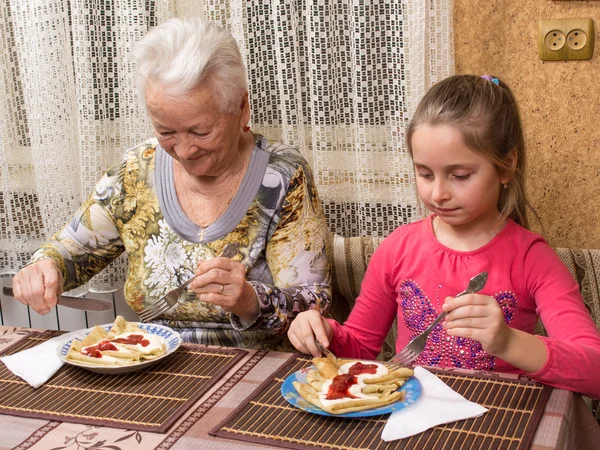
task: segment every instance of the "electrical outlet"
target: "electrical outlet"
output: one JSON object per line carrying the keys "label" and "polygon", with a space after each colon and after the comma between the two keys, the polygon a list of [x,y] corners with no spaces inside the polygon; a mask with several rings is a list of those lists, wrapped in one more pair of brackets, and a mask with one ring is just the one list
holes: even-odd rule
{"label": "electrical outlet", "polygon": [[538,53],[541,60],[550,61],[583,60],[588,60],[592,58],[594,49],[594,42],[595,34],[593,21],[589,18],[566,18],[564,19],[544,19],[539,22],[538,31]]}
{"label": "electrical outlet", "polygon": [[561,50],[564,46],[566,41],[566,36],[562,31],[558,29],[554,29],[549,31],[546,35],[544,41],[546,48],[552,51],[557,51]]}
{"label": "electrical outlet", "polygon": [[586,33],[582,30],[578,29],[575,29],[570,31],[568,35],[566,36],[566,40],[567,44],[571,50],[579,50],[583,49],[586,45],[587,41],[587,37]]}

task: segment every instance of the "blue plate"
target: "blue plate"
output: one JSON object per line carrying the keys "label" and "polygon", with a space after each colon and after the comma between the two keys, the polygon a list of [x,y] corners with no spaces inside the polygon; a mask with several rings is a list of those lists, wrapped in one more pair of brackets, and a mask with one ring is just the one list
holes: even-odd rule
{"label": "blue plate", "polygon": [[399,390],[404,393],[404,400],[380,407],[366,410],[334,415],[330,414],[307,401],[299,395],[293,385],[293,381],[297,381],[301,383],[306,383],[307,373],[314,367],[310,367],[298,371],[292,374],[285,379],[282,385],[281,390],[282,395],[289,403],[298,408],[308,412],[324,416],[348,418],[366,417],[387,414],[406,408],[414,404],[418,400],[421,395],[421,385],[418,379],[411,376]]}

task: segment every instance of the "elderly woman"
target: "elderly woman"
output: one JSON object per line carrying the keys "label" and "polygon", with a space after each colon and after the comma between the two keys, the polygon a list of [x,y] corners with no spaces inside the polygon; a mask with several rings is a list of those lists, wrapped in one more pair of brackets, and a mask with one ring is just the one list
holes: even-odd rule
{"label": "elderly woman", "polygon": [[[250,132],[248,125],[250,115],[245,70],[237,44],[231,35],[214,23],[200,18],[186,20],[172,19],[150,31],[133,49],[139,89],[157,137],[127,151],[119,164],[108,170],[94,191],[65,227],[33,254],[32,261],[15,276],[13,286],[16,298],[42,315],[50,311],[61,292],[83,284],[125,251],[128,255],[129,267],[124,291],[126,301],[137,313],[195,274],[186,301],[155,320],[179,331],[186,342],[271,349],[292,349],[285,335],[291,320],[302,310],[314,309],[324,313],[330,305],[330,277],[326,251],[326,223],[309,166],[297,150],[286,145],[268,142],[264,137]],[[238,245],[237,255],[229,258],[219,256],[229,242]]]}

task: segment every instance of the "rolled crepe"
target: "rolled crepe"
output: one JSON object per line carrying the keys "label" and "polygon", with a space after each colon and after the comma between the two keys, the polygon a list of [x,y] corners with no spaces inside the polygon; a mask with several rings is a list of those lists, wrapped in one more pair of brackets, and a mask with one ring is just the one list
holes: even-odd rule
{"label": "rolled crepe", "polygon": [[95,326],[90,332],[87,336],[85,336],[81,342],[83,347],[93,345],[100,341],[106,338],[108,334],[105,329],[99,326]]}
{"label": "rolled crepe", "polygon": [[387,392],[391,392],[396,390],[404,384],[403,380],[402,382],[387,384],[366,385],[361,391],[365,394],[380,393]]}
{"label": "rolled crepe", "polygon": [[342,414],[376,408],[390,404],[403,399],[405,395],[401,392],[395,391],[390,393],[386,393],[380,397],[365,398],[357,399],[351,399],[346,402],[324,406],[319,399],[319,393],[309,385],[295,381],[292,383],[300,396],[315,406],[331,414]]}
{"label": "rolled crepe", "polygon": [[321,391],[323,384],[323,383],[328,380],[316,370],[312,370],[308,372],[307,377],[307,383],[311,386],[317,391]]}
{"label": "rolled crepe", "polygon": [[321,375],[328,379],[332,379],[338,375],[338,369],[329,359],[325,358],[313,358],[313,362],[316,368]]}
{"label": "rolled crepe", "polygon": [[407,379],[414,375],[414,371],[409,368],[401,368],[388,373],[388,374],[378,378],[368,378],[364,380],[364,384],[380,384],[389,382],[393,382],[399,379]]}
{"label": "rolled crepe", "polygon": [[395,392],[371,399],[357,399],[342,403],[334,404],[324,409],[331,414],[344,414],[350,412],[360,411],[364,410],[377,408],[402,400],[404,397],[403,393],[396,391]]}
{"label": "rolled crepe", "polygon": [[122,316],[118,315],[115,320],[108,334],[113,338],[119,335],[131,332],[143,332],[136,323],[128,322]]}

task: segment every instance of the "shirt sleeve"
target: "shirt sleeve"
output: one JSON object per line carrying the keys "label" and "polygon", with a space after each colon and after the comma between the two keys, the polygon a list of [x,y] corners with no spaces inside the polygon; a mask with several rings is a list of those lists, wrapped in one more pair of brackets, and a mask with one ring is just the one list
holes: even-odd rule
{"label": "shirt sleeve", "polygon": [[581,393],[594,398],[600,398],[600,384],[597,379],[600,368],[600,333],[596,327],[590,314],[587,310],[577,284],[566,267],[552,248],[543,241],[539,240],[533,243],[525,257],[524,266],[530,297],[535,299],[537,313],[547,331],[548,337],[540,336],[546,346],[548,355],[546,363],[538,372],[526,374],[531,378],[548,385]]}
{"label": "shirt sleeve", "polygon": [[368,265],[361,287],[360,294],[346,322],[342,325],[333,320],[328,320],[334,331],[334,336],[330,348],[336,355],[351,358],[374,360],[377,356],[397,314],[397,306],[395,289],[391,280],[390,268],[395,267],[391,256],[389,242],[384,241],[375,251]]}
{"label": "shirt sleeve", "polygon": [[280,217],[274,232],[266,246],[266,260],[274,282],[270,284],[257,281],[249,281],[256,293],[261,313],[251,325],[243,324],[237,316],[232,315],[232,325],[238,330],[262,328],[271,329],[280,334],[286,333],[290,323],[297,314],[305,310],[314,309],[324,314],[328,311],[331,301],[330,267],[326,251],[328,231],[326,221],[310,170],[307,165],[299,165],[289,183],[281,206]]}
{"label": "shirt sleeve", "polygon": [[120,190],[118,174],[122,172],[116,169],[106,173],[99,182],[94,191],[80,207],[65,226],[42,245],[32,256],[30,264],[43,259],[53,259],[64,277],[64,290],[68,291],[84,284],[101,271],[120,255],[124,251],[124,247],[119,232],[109,208],[110,203]]}

